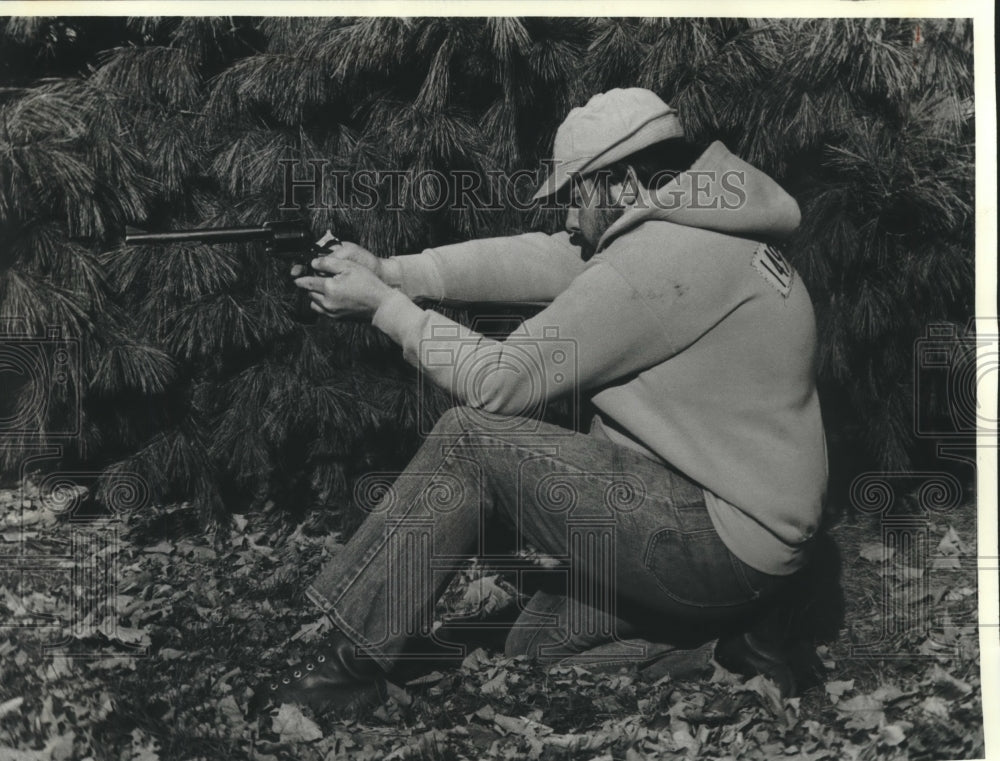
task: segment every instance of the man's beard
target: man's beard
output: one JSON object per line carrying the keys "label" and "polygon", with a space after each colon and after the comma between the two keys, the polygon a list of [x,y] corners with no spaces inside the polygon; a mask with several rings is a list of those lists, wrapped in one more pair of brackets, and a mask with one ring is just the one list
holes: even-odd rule
{"label": "man's beard", "polygon": [[571,235],[570,240],[571,244],[580,248],[580,255],[582,260],[586,262],[590,260],[596,252],[596,246],[589,243],[581,233],[578,232]]}
{"label": "man's beard", "polygon": [[590,260],[595,255],[599,241],[610,226],[624,214],[625,209],[621,207],[610,207],[601,209],[598,213],[599,219],[597,226],[598,230],[596,234],[597,240],[591,243],[580,229],[571,234],[570,240],[571,244],[579,247],[581,258],[585,262]]}

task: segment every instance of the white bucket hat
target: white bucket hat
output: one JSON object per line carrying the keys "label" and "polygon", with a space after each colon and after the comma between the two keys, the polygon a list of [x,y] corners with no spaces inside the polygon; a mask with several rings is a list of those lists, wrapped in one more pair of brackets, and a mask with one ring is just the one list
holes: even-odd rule
{"label": "white bucket hat", "polygon": [[553,168],[550,175],[535,194],[533,200],[549,196],[561,189],[573,175],[590,173],[613,163],[643,148],[660,141],[685,136],[676,111],[651,91],[643,88],[615,89],[593,96],[584,107],[573,108],[557,130],[553,151]]}

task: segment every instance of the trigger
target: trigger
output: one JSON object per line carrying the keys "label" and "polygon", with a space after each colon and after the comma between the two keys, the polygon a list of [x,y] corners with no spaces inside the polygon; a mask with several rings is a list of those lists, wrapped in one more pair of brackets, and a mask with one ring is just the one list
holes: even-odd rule
{"label": "trigger", "polygon": [[325,252],[329,252],[335,246],[340,245],[341,241],[334,235],[330,229],[327,229],[323,236],[315,244],[318,249]]}

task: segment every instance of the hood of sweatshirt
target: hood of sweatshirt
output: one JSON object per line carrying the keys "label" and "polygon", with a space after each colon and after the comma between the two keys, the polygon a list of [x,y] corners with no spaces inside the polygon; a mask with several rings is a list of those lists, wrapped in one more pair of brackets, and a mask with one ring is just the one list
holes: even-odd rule
{"label": "hood of sweatshirt", "polygon": [[635,205],[630,208],[604,232],[597,247],[599,251],[607,247],[614,238],[646,221],[657,220],[742,237],[777,241],[789,237],[800,224],[800,212],[797,202],[765,173],[732,154],[722,142],[716,141],[709,146],[690,168],[652,193],[642,193]]}

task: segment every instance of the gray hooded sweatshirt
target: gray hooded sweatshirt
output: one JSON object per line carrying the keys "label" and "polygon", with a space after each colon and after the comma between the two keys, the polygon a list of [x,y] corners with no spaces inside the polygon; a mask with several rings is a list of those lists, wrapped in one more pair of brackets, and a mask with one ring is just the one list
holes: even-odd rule
{"label": "gray hooded sweatshirt", "polygon": [[[762,572],[787,576],[803,564],[805,545],[818,528],[827,479],[826,445],[815,381],[816,328],[811,301],[801,279],[771,242],[788,236],[799,224],[798,204],[775,182],[716,142],[686,171],[618,219],[603,235],[594,258],[585,263],[565,232],[478,240],[388,259],[388,279],[400,288],[375,313],[373,323],[401,345],[405,357],[462,403],[494,413],[514,415],[542,407],[547,399],[585,391],[598,411],[590,431],[669,464],[704,487],[708,512],[722,540],[738,558]],[[548,303],[506,341],[491,340],[415,303],[410,299]]]}

